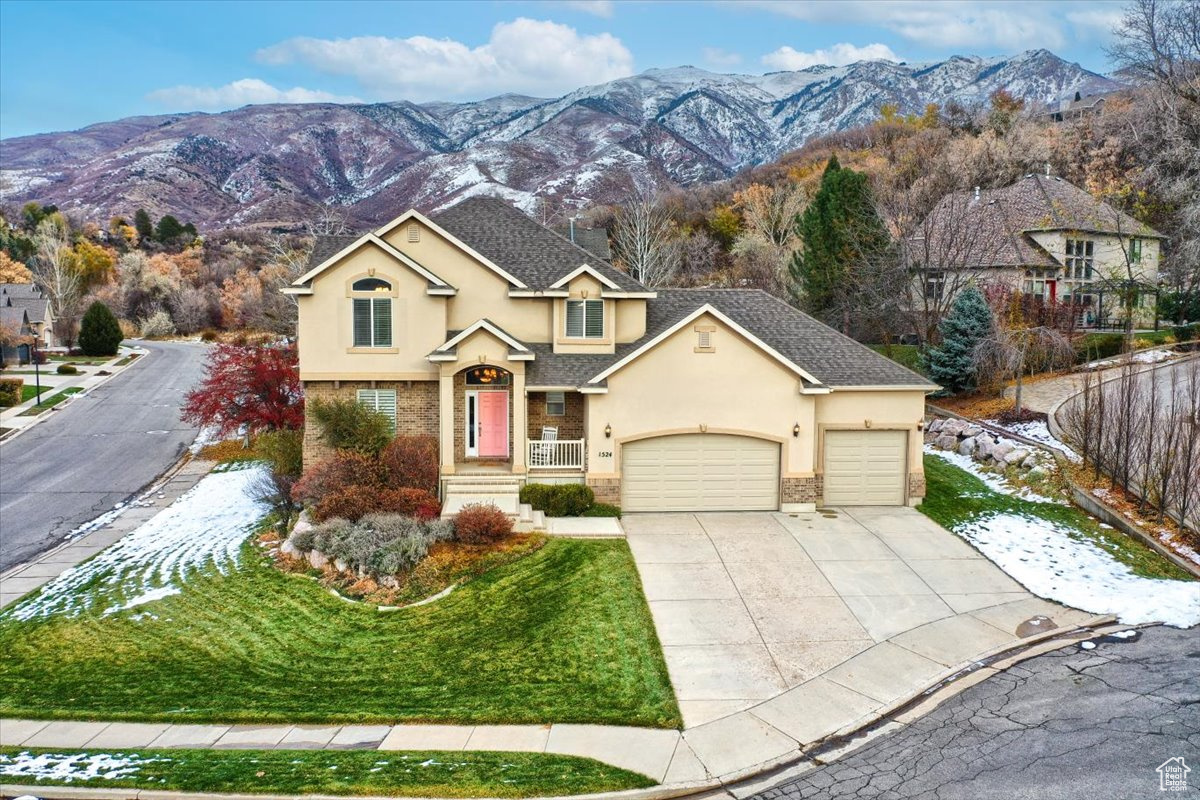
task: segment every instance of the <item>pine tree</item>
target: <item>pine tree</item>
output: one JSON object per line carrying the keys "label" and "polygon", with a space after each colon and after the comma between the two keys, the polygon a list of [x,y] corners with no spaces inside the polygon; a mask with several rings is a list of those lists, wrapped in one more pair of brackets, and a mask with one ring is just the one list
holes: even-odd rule
{"label": "pine tree", "polygon": [[993,333],[992,313],[982,293],[974,287],[969,287],[959,294],[953,303],[949,312],[939,324],[942,340],[941,345],[930,349],[925,356],[929,377],[949,392],[954,393],[975,389],[977,383],[975,355],[977,345]]}
{"label": "pine tree", "polygon": [[154,225],[148,213],[143,209],[139,208],[135,213],[134,220],[134,225],[140,242],[150,241],[154,239]]}
{"label": "pine tree", "polygon": [[155,232],[155,238],[160,242],[166,244],[171,242],[185,232],[184,226],[172,215],[168,214],[163,216],[158,223]]}
{"label": "pine tree", "polygon": [[110,356],[115,355],[123,337],[118,321],[106,305],[97,301],[92,303],[83,316],[77,341],[86,356]]}
{"label": "pine tree", "polygon": [[789,267],[792,299],[815,315],[839,324],[848,333],[849,316],[859,292],[857,286],[858,278],[880,259],[887,258],[892,246],[891,237],[875,208],[868,176],[864,173],[841,167],[835,155],[829,160],[816,195],[796,223],[803,244]]}

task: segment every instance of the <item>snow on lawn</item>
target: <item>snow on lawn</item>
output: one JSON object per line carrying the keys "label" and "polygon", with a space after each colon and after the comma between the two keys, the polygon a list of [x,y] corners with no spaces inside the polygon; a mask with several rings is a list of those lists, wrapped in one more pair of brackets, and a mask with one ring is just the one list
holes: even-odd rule
{"label": "snow on lawn", "polygon": [[211,473],[169,506],[93,558],[66,571],[44,586],[41,592],[8,612],[16,619],[25,620],[57,614],[75,615],[91,608],[101,608],[105,616],[177,593],[190,572],[214,566],[223,573],[236,563],[242,542],[267,509],[250,495],[253,483],[266,469],[252,463],[243,468]]}
{"label": "snow on lawn", "polygon": [[[1160,349],[1136,352],[1128,357],[1133,363],[1144,364],[1154,364],[1173,359],[1181,355],[1169,349]],[[1119,357],[1092,362],[1086,366],[1090,369],[1105,368],[1120,364],[1124,361],[1124,357]]]}
{"label": "snow on lawn", "polygon": [[1068,529],[1040,518],[1013,513],[997,513],[956,526],[954,531],[968,540],[1012,577],[1038,596],[1096,614],[1113,614],[1124,624],[1159,622],[1182,628],[1200,624],[1200,582],[1144,578],[1136,575],[1098,547],[1071,537]]}
{"label": "snow on lawn", "polygon": [[69,783],[74,780],[104,779],[115,780],[133,776],[139,771],[140,765],[165,760],[158,758],[145,758],[135,753],[116,755],[105,753],[87,753],[71,754],[45,753],[36,755],[24,750],[14,756],[0,755],[0,776],[19,778],[50,779]]}
{"label": "snow on lawn", "polygon": [[[938,449],[931,444],[925,444],[924,453],[939,457],[978,478],[989,488],[996,492],[1036,502],[1052,502],[1061,503],[1061,500],[1042,495],[1027,486],[1015,487],[1008,482],[1002,473],[985,468],[971,457],[957,452]],[[1008,440],[1017,446],[1021,446],[1019,442]]]}
{"label": "snow on lawn", "polygon": [[1065,443],[1055,438],[1049,430],[1047,422],[1043,420],[1009,423],[993,419],[985,421],[989,424],[1051,447],[1061,452],[1070,460],[1079,464],[1083,459]]}

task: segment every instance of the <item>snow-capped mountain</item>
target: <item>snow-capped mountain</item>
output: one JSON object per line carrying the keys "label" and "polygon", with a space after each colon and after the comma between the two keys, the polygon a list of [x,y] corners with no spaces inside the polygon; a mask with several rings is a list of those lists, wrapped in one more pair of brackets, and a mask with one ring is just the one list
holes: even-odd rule
{"label": "snow-capped mountain", "polygon": [[634,188],[660,188],[723,179],[748,166],[770,161],[816,136],[872,121],[884,103],[897,103],[903,113],[918,112],[928,103],[981,104],[1000,87],[1030,102],[1052,104],[1079,91],[1084,95],[1118,88],[1112,80],[1035,49],[1009,58],[954,57],[942,62],[918,64],[875,61],[759,75],[718,74],[691,67],[652,70],[548,100],[511,94],[476,102],[260,105],[214,114],[195,113],[130,118],[70,132],[12,138],[0,142],[0,187],[7,202],[38,200],[99,220],[144,207],[155,215],[169,212],[207,228],[240,225],[294,227],[324,204],[342,206],[357,223],[378,223],[411,206],[435,210],[469,194],[498,194],[532,210],[540,196],[578,203],[617,200]]}

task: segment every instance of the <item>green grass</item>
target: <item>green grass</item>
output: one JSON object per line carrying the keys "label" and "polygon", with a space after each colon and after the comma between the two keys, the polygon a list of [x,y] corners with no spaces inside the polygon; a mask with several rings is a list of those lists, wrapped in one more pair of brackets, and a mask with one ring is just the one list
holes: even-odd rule
{"label": "green grass", "polygon": [[111,360],[115,356],[101,356],[67,355],[53,354],[46,356],[50,362],[68,362],[78,364],[103,364]]}
{"label": "green grass", "polygon": [[240,566],[223,576],[215,572],[190,577],[181,593],[134,609],[105,617],[96,612],[23,621],[0,615],[0,717],[212,722],[286,722],[597,723],[678,728],[681,719],[631,553],[623,540],[557,540],[518,562],[492,570],[432,604],[388,613],[333,597],[314,580],[277,571],[248,543]]}
{"label": "green grass", "polygon": [[[44,749],[0,747],[0,779],[28,786],[60,785],[196,792],[418,796],[463,797],[532,797],[614,791],[650,787],[654,782],[645,776],[585,758],[540,753],[343,750],[204,750],[176,749],[100,750]],[[136,774],[114,778],[36,779],[5,775],[5,770],[20,753],[59,755],[82,758],[92,754],[135,757]],[[79,763],[73,771],[80,772],[84,765]]]}
{"label": "green grass", "polygon": [[1011,496],[994,491],[976,477],[939,457],[927,455],[923,458],[928,492],[918,509],[949,530],[993,514],[1013,513],[1040,519],[1059,525],[1072,537],[1099,547],[1140,577],[1192,580],[1189,574],[1142,543],[1110,528],[1103,528],[1098,521],[1075,506],[1051,502],[1038,502]]}
{"label": "green grass", "polygon": [[44,412],[54,407],[63,402],[70,396],[83,391],[82,387],[69,387],[47,397],[47,390],[43,390],[43,399],[40,405],[31,407],[21,412],[20,416],[34,416]]}
{"label": "green grass", "polygon": [[889,345],[868,345],[871,349],[920,374],[925,374],[920,361],[920,347],[916,345],[907,345],[893,344]]}
{"label": "green grass", "polygon": [[131,363],[139,357],[141,353],[133,353],[126,356],[117,362],[113,367],[122,367],[127,365]]}

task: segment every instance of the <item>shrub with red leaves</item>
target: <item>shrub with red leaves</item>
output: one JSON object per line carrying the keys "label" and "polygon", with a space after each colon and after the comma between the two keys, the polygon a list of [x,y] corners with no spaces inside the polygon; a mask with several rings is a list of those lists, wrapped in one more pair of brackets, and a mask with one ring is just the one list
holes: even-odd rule
{"label": "shrub with red leaves", "polygon": [[484,544],[496,542],[513,534],[513,521],[497,507],[489,504],[471,504],[463,507],[454,518],[455,536],[461,542],[471,544]]}
{"label": "shrub with red leaves", "polygon": [[369,513],[395,513],[426,519],[440,517],[441,507],[435,495],[425,489],[399,486],[383,460],[351,451],[340,451],[333,456],[310,467],[292,489],[292,496],[296,501],[310,505],[310,515],[318,522],[337,517],[354,521]]}
{"label": "shrub with red leaves", "polygon": [[304,402],[299,379],[297,351],[294,344],[262,343],[258,344],[220,344],[215,346],[207,361],[206,374],[199,387],[188,393],[181,415],[183,421],[202,426],[216,426],[221,434],[228,434],[244,426],[251,432],[302,428],[304,421]]}
{"label": "shrub with red leaves", "polygon": [[388,472],[391,485],[421,489],[431,493],[437,493],[440,474],[438,459],[439,455],[437,438],[433,436],[398,436],[380,453],[380,460]]}

